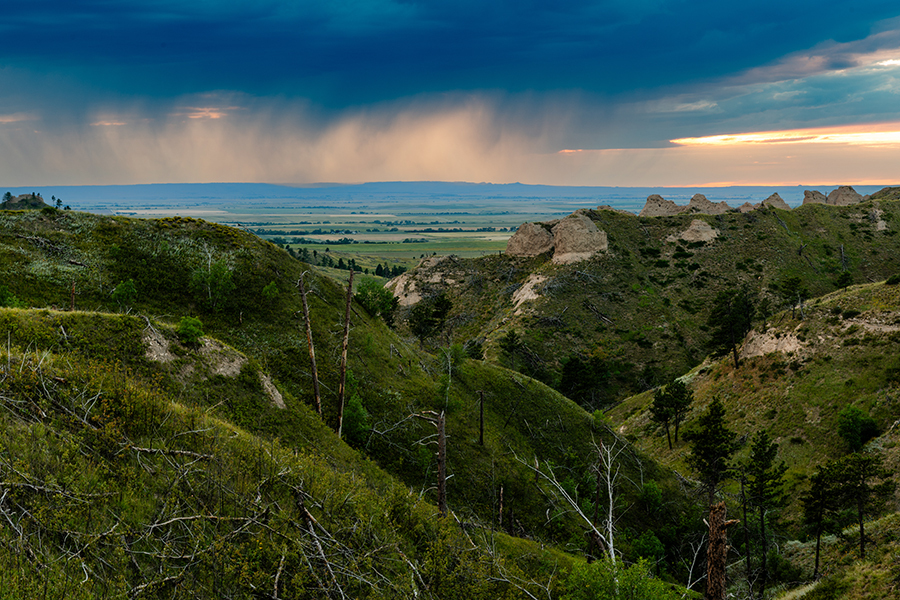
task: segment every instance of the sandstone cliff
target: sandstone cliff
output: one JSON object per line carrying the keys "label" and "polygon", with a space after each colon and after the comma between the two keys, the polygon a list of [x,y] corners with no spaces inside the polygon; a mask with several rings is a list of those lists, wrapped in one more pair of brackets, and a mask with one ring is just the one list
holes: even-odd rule
{"label": "sandstone cliff", "polygon": [[526,223],[520,226],[516,233],[507,242],[507,255],[513,256],[532,257],[552,251],[553,263],[564,264],[585,260],[599,252],[605,252],[608,248],[607,234],[598,228],[590,218],[581,210],[563,219],[544,223]]}

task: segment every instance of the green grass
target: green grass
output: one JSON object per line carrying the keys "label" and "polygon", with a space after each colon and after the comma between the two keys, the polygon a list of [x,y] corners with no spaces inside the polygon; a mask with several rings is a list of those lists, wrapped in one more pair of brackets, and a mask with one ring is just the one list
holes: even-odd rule
{"label": "green grass", "polygon": [[[454,513],[473,527],[499,528],[499,486],[505,490],[503,529],[576,553],[584,551],[583,525],[542,479],[536,483],[530,466],[536,458],[542,469],[552,468],[588,510],[595,483],[588,469],[596,459],[593,443],[613,438],[584,411],[541,383],[489,364],[471,361],[455,366],[448,379],[445,360],[390,330],[356,303],[352,306],[349,361],[354,378],[347,396],[358,395],[372,419],[373,433],[354,450],[330,433],[336,426],[336,396],[345,292],[339,282],[314,272],[305,276],[323,397],[323,416],[312,411],[312,381],[297,281],[307,267],[276,246],[238,230],[183,217],[149,221],[66,212],[54,216],[14,212],[0,215],[0,268],[11,276],[3,284],[28,305],[47,308],[0,312],[12,344],[41,351],[116,363],[139,382],[152,375],[163,406],[174,404],[191,419],[212,419],[221,424],[220,437],[239,430],[257,441],[311,456],[339,474],[380,490],[375,481],[383,477],[431,502],[435,499],[435,462],[433,449],[421,443],[434,432],[426,422],[410,416],[425,410],[447,410],[449,436],[449,504]],[[631,540],[649,527],[657,527],[671,551],[671,567],[677,571],[680,540],[696,523],[684,516],[693,511],[672,475],[641,456],[630,452],[624,465],[620,500],[622,551],[629,557]],[[679,508],[647,519],[627,509],[641,493],[641,476],[658,479],[669,503]],[[209,340],[196,347],[181,345],[174,328],[183,316],[199,317]],[[218,263],[226,265],[233,288],[219,297],[197,277]],[[172,358],[163,364],[146,358],[142,337],[155,330],[169,345]],[[478,390],[486,391],[486,444],[477,445],[475,400]],[[109,294],[121,281],[133,280],[137,294],[129,306],[119,307]],[[265,391],[261,376],[270,376],[287,408],[278,408]],[[69,305],[72,281],[76,291],[74,312],[54,310]],[[227,375],[220,372],[228,361],[241,363]],[[262,292],[275,281],[278,294]],[[180,432],[172,431],[165,440],[178,439]],[[536,559],[534,567],[553,570]],[[156,437],[141,444],[163,443]]]}

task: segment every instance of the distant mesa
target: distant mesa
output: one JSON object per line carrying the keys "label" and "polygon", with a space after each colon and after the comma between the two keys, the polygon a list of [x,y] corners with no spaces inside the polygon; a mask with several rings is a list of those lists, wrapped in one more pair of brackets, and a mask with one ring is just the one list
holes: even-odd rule
{"label": "distant mesa", "polygon": [[605,252],[608,248],[608,240],[606,232],[600,230],[582,209],[563,219],[542,223],[524,223],[508,241],[506,254],[510,256],[533,257],[553,251],[552,262],[559,264],[567,264],[585,260],[600,252]]}
{"label": "distant mesa", "polygon": [[43,200],[40,194],[25,194],[13,197],[7,192],[0,204],[0,210],[20,210],[41,209],[49,206]]}
{"label": "distant mesa", "polygon": [[[746,202],[737,208],[731,208],[724,202],[713,203],[702,194],[695,194],[687,205],[679,205],[656,194],[649,195],[644,207],[637,216],[644,217],[672,216],[682,214],[703,214],[716,215],[732,212],[748,213],[763,208],[774,208],[782,210],[792,210],[778,193],[774,193],[760,203]],[[826,196],[817,190],[804,190],[803,205],[812,204],[822,204],[834,206],[845,206],[864,202],[870,199],[888,199],[900,197],[900,188],[885,188],[871,196],[862,196],[850,186],[839,186]]]}

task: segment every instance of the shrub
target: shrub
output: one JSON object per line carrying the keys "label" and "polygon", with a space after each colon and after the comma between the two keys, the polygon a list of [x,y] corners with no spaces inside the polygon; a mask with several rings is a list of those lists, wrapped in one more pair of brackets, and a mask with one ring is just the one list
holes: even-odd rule
{"label": "shrub", "polygon": [[120,307],[129,305],[137,298],[137,290],[132,279],[127,280],[119,283],[113,290],[110,295],[113,301],[115,301]]}
{"label": "shrub", "polygon": [[895,285],[900,284],[900,274],[895,274],[890,277],[886,280],[886,284],[889,285]]}
{"label": "shrub", "polygon": [[25,303],[20,300],[13,294],[9,290],[7,286],[0,286],[0,307],[22,308],[25,307]]}
{"label": "shrub", "polygon": [[371,427],[370,419],[370,415],[363,405],[361,399],[357,394],[353,394],[350,398],[344,411],[343,420],[343,432],[346,442],[353,447],[359,448],[365,444],[367,435]]}
{"label": "shrub", "polygon": [[635,598],[652,598],[656,600],[669,600],[698,597],[693,593],[650,576],[648,563],[644,560],[627,567],[620,563],[613,565],[607,558],[591,563],[575,563],[564,582],[566,593],[562,595],[562,600],[615,600]]}
{"label": "shrub", "polygon": [[277,287],[276,282],[272,281],[262,289],[262,294],[266,299],[270,301],[274,300],[277,296],[279,292]]}
{"label": "shrub", "polygon": [[177,333],[182,343],[189,345],[197,345],[200,339],[204,334],[201,321],[198,318],[186,316],[181,318],[177,328]]}
{"label": "shrub", "polygon": [[858,408],[852,406],[848,406],[839,413],[838,422],[838,433],[847,443],[852,452],[859,451],[868,441],[877,436],[879,432],[875,420]]}
{"label": "shrub", "polygon": [[357,287],[355,298],[366,310],[370,314],[374,316],[381,316],[388,326],[393,326],[394,313],[399,303],[398,299],[394,297],[392,293],[381,285],[375,279],[364,279]]}

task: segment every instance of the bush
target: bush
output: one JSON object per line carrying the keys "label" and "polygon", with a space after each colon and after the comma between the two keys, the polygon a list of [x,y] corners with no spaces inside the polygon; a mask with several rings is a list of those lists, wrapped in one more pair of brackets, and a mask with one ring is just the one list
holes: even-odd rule
{"label": "bush", "polygon": [[13,294],[9,290],[7,286],[0,286],[0,307],[23,308],[25,307],[25,303],[20,300]]}
{"label": "bush", "polygon": [[886,284],[889,285],[895,285],[900,284],[900,274],[895,274],[890,277],[886,280]]}
{"label": "bush", "polygon": [[181,318],[177,328],[177,333],[183,344],[190,345],[197,345],[200,339],[204,334],[201,321],[198,318],[185,316]]}
{"label": "bush", "polygon": [[361,399],[357,394],[353,394],[350,398],[344,411],[342,428],[345,441],[350,445],[354,447],[359,448],[365,445],[367,439],[367,435],[371,427],[371,422],[370,415],[363,405]]}
{"label": "bush", "polygon": [[137,290],[132,279],[128,279],[127,281],[120,282],[110,294],[111,298],[121,307],[130,305],[137,297]]}
{"label": "bush", "polygon": [[870,440],[878,435],[879,431],[876,422],[864,412],[856,407],[848,406],[839,413],[838,422],[838,433],[846,442],[852,452],[858,452]]}
{"label": "bush", "polygon": [[277,296],[279,292],[277,287],[276,282],[272,281],[262,289],[262,294],[266,299],[270,301],[274,300]]}
{"label": "bush", "polygon": [[564,582],[566,592],[562,596],[562,600],[622,600],[634,598],[661,600],[672,600],[684,598],[698,598],[696,594],[655,578],[650,574],[648,562],[641,560],[636,564],[626,567],[620,563],[613,565],[607,558],[591,563],[579,563],[574,565]]}
{"label": "bush", "polygon": [[364,279],[357,287],[355,298],[366,310],[370,314],[374,316],[381,316],[389,326],[393,325],[394,312],[399,303],[398,299],[394,297],[392,293],[381,285],[376,280],[370,279]]}

